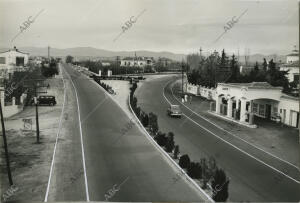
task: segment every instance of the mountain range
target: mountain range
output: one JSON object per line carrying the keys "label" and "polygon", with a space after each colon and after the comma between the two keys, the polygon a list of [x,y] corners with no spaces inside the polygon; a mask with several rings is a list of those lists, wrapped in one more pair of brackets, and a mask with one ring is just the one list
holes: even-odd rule
{"label": "mountain range", "polygon": [[[103,59],[112,60],[116,58],[116,56],[125,57],[138,55],[136,56],[143,56],[152,57],[156,59],[162,57],[168,58],[176,61],[180,61],[186,58],[186,54],[177,54],[170,52],[164,51],[160,52],[148,51],[144,50],[132,51],[112,51],[90,47],[76,47],[72,48],[68,48],[62,49],[54,48],[50,48],[50,55],[57,57],[64,57],[70,55],[78,59]],[[252,63],[257,61],[262,64],[264,57],[268,61],[272,59],[276,61],[285,61],[287,56],[281,55],[274,55],[253,54],[255,55],[250,55],[249,62]],[[46,47],[43,48],[39,47],[17,47],[20,51],[28,53],[32,56],[48,56],[48,48]],[[239,61],[243,63],[245,60],[245,56],[240,56]],[[0,52],[9,50],[9,48],[0,48]]]}

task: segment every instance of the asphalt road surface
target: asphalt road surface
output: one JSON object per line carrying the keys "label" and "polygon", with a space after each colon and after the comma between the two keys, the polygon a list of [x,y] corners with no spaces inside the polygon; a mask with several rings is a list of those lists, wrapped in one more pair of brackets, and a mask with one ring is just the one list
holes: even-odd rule
{"label": "asphalt road surface", "polygon": [[[84,76],[78,76],[72,68],[68,65],[64,64],[64,68],[68,74],[64,73],[65,79],[70,75],[77,91],[79,103],[81,125],[82,127],[82,141],[84,152],[84,162],[81,151],[80,130],[78,117],[74,115],[70,118],[73,122],[74,132],[72,136],[77,141],[69,143],[74,145],[68,151],[64,161],[69,164],[58,163],[54,163],[55,166],[53,180],[50,188],[51,197],[48,201],[84,201],[88,200],[93,201],[150,201],[202,201],[199,193],[196,188],[189,183],[183,178],[174,183],[178,171],[160,153],[150,142],[141,131],[135,122],[131,122],[127,114],[109,97],[105,93],[98,85]],[[73,173],[72,187],[67,187],[62,190],[58,189],[65,184],[65,178],[69,173]],[[66,79],[66,84],[71,82],[70,79]],[[57,153],[64,153],[62,148]],[[73,95],[68,95],[74,97],[75,93],[73,88]],[[112,194],[107,194],[110,189]],[[59,143],[57,148],[61,148]],[[85,169],[83,166],[83,161],[85,164]],[[55,194],[51,193],[55,189]]]}
{"label": "asphalt road surface", "polygon": [[[144,112],[153,112],[158,115],[159,131],[166,132],[172,131],[175,135],[175,143],[179,144],[181,153],[187,153],[193,161],[199,161],[201,157],[207,156],[211,156],[215,157],[218,166],[224,169],[230,178],[229,191],[229,201],[235,201],[299,201],[300,197],[299,172],[296,168],[270,156],[261,151],[256,150],[242,142],[231,137],[217,128],[188,109],[182,106],[182,112],[190,118],[184,116],[180,119],[176,118],[171,118],[166,115],[166,110],[169,104],[166,100],[167,99],[173,104],[180,104],[173,96],[171,90],[171,82],[175,80],[174,76],[170,76],[153,80],[147,81],[137,90],[136,95],[138,99],[138,104]],[[231,143],[241,149],[239,150],[231,145]],[[218,139],[215,135],[224,139],[225,140]],[[248,153],[248,154],[242,152],[242,150]]]}

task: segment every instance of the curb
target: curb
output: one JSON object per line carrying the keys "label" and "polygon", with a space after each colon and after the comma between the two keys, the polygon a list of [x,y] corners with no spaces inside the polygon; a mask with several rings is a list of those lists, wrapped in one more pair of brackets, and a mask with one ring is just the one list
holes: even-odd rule
{"label": "curb", "polygon": [[139,124],[146,134],[146,136],[163,155],[168,158],[183,175],[187,177],[185,178],[190,182],[200,191],[200,195],[206,203],[207,202],[214,202],[214,201],[199,185],[191,178],[188,175],[167,153],[161,148],[151,136],[148,132],[144,127],[134,112],[130,104],[130,96],[129,94],[128,103],[130,110]]}

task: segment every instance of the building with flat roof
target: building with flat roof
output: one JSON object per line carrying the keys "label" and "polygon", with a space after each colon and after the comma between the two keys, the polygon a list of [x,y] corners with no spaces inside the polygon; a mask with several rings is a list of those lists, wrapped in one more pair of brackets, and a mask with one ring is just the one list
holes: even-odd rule
{"label": "building with flat roof", "polygon": [[16,71],[21,70],[28,64],[29,55],[30,54],[19,51],[15,46],[14,49],[3,52],[0,53],[0,71],[7,71],[8,73],[12,73]]}
{"label": "building with flat roof", "polygon": [[263,118],[272,120],[276,120],[280,119],[281,122],[289,126],[298,127],[299,119],[299,98],[294,97],[284,94],[281,87],[275,87],[266,82],[254,82],[250,83],[219,83],[216,89],[216,94],[215,98],[216,104],[215,113],[229,119],[235,120],[243,124],[248,125],[252,125],[250,121],[250,114]]}

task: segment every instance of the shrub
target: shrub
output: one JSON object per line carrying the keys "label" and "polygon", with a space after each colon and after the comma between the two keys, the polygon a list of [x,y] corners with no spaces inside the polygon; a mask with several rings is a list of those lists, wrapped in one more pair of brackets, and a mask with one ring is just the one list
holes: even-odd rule
{"label": "shrub", "polygon": [[202,173],[200,163],[191,162],[188,168],[187,172],[188,174],[191,178],[198,179],[202,178]]}
{"label": "shrub", "polygon": [[226,173],[221,169],[217,169],[213,177],[212,184],[213,192],[212,197],[214,201],[219,202],[225,202],[227,199],[229,195],[228,193],[229,181],[227,177],[226,178]]}
{"label": "shrub", "polygon": [[142,123],[144,127],[147,127],[149,123],[149,118],[147,114],[143,112],[142,111],[142,116],[141,117]]}
{"label": "shrub", "polygon": [[161,146],[165,146],[167,141],[167,138],[165,133],[159,132],[158,132],[156,136],[155,135],[154,140]]}
{"label": "shrub", "polygon": [[159,129],[157,120],[157,116],[153,113],[151,113],[153,112],[149,113],[149,125],[151,133],[155,135],[158,131]]}
{"label": "shrub", "polygon": [[169,132],[168,135],[166,143],[165,147],[166,145],[166,151],[170,153],[171,152],[173,151],[175,145],[174,138],[174,134],[173,132]]}
{"label": "shrub", "polygon": [[179,166],[184,169],[189,167],[190,163],[190,159],[188,155],[186,154],[182,156],[181,156],[179,160]]}
{"label": "shrub", "polygon": [[176,145],[174,151],[174,159],[177,159],[178,157],[179,151],[180,153],[179,149],[179,145]]}
{"label": "shrub", "polygon": [[133,103],[131,103],[133,110],[137,107],[137,98],[136,97],[132,97],[134,98],[130,101]]}

